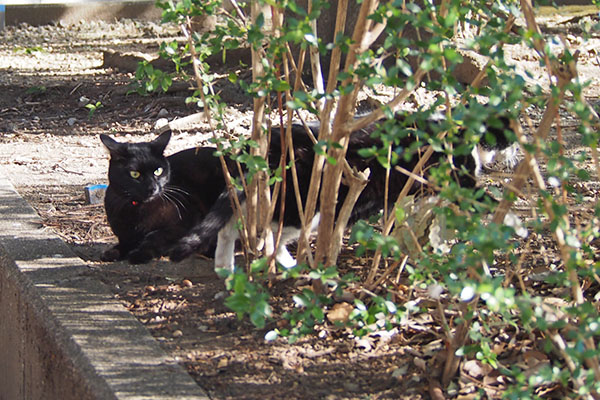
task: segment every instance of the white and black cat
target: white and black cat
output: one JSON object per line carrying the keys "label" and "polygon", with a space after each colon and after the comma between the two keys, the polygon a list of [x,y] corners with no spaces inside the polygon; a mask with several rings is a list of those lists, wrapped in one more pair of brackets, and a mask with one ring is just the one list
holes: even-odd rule
{"label": "white and black cat", "polygon": [[[109,182],[105,199],[105,207],[108,221],[119,243],[103,253],[102,259],[106,261],[125,259],[132,263],[143,263],[166,254],[168,249],[200,222],[209,211],[225,187],[223,173],[219,159],[213,156],[215,149],[208,147],[187,149],[167,157],[163,154],[171,136],[171,132],[165,132],[151,142],[133,143],[118,142],[106,135],[101,135],[100,139],[109,151],[110,161],[108,174]],[[214,249],[209,246],[202,251],[207,255],[212,255]]]}
{"label": "white and black cat", "polygon": [[[232,271],[234,266],[234,244],[238,236],[236,221],[226,190],[205,218],[184,237],[178,243],[170,252],[170,258],[174,261],[179,261],[196,252],[205,252],[214,246],[216,236],[215,268],[225,268]],[[383,120],[364,129],[351,134],[347,155],[347,160],[350,166],[360,171],[370,168],[369,182],[360,195],[353,209],[349,222],[351,224],[362,218],[378,213],[384,206],[384,197],[386,170],[375,157],[363,158],[358,154],[361,149],[381,146],[381,140],[373,134]],[[509,129],[509,119],[503,116],[490,119],[483,127],[493,138],[491,146],[476,146],[470,154],[452,156],[454,167],[449,166],[447,173],[462,187],[476,187],[476,177],[480,172],[483,164],[482,159],[486,162],[490,161],[488,155],[492,152],[509,147],[510,143],[505,134]],[[296,164],[301,197],[304,202],[308,192],[314,156],[313,144],[303,125],[293,125],[292,131]],[[276,260],[287,268],[295,265],[295,259],[288,253],[285,244],[298,238],[300,222],[290,174],[288,174],[287,191],[285,199],[284,229],[280,246],[276,251]],[[394,150],[400,154],[398,165],[409,171],[413,170],[419,159],[415,149],[415,137],[409,134],[397,142]],[[407,180],[407,175],[392,168],[389,179],[389,199],[396,199]],[[280,158],[280,141],[279,130],[275,127],[269,149],[269,160],[273,161],[272,169]],[[443,152],[434,152],[424,168],[425,171],[448,157]],[[339,212],[349,188],[341,183],[338,199],[337,212]],[[410,189],[410,194],[414,194],[421,190],[431,190],[415,181]],[[311,224],[314,230],[318,224],[319,215],[317,214]],[[395,120],[400,127],[405,116],[397,116]],[[318,136],[318,127],[311,126],[314,136]],[[403,156],[406,152],[413,153],[409,160]],[[240,200],[244,200],[244,193],[239,193]],[[273,221],[280,219],[277,212]],[[432,124],[439,123],[433,119]]]}

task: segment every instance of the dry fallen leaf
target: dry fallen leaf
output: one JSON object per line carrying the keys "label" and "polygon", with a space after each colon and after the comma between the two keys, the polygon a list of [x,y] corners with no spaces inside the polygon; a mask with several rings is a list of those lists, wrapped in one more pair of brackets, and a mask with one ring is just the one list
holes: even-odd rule
{"label": "dry fallen leaf", "polygon": [[344,302],[338,303],[333,306],[332,309],[327,312],[327,319],[333,323],[346,323],[348,320],[351,313],[354,308],[351,304]]}
{"label": "dry fallen leaf", "polygon": [[463,365],[463,370],[470,376],[474,378],[480,378],[490,373],[494,369],[489,365],[481,362],[477,360],[467,360]]}
{"label": "dry fallen leaf", "polygon": [[528,350],[523,353],[523,358],[526,364],[530,366],[534,366],[541,362],[548,362],[548,355],[537,350]]}
{"label": "dry fallen leaf", "polygon": [[222,358],[218,361],[217,368],[220,369],[227,367],[229,364],[229,360],[226,358]]}
{"label": "dry fallen leaf", "polygon": [[426,361],[420,358],[416,357],[413,360],[414,365],[423,371],[426,371],[427,369],[427,365]]}

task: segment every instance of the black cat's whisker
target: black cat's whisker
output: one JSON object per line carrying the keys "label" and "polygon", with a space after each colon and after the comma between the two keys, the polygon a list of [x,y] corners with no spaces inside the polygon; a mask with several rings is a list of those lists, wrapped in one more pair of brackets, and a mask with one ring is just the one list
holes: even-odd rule
{"label": "black cat's whisker", "polygon": [[176,193],[174,192],[180,193],[187,196],[191,194],[190,193],[182,188],[177,186],[172,185],[168,185],[165,187],[165,191],[170,191]]}
{"label": "black cat's whisker", "polygon": [[[166,187],[164,191],[162,192],[165,194],[169,194],[169,196],[172,200],[177,202],[181,207],[184,211],[186,208],[186,206],[181,198],[185,199],[190,194],[182,190],[178,191],[174,191],[171,187]],[[177,196],[181,194],[182,193],[186,194],[183,196]]]}
{"label": "black cat's whisker", "polygon": [[179,195],[188,196],[189,194],[188,192],[180,188],[174,186],[166,185],[163,190],[164,192],[168,192],[174,195]]}
{"label": "black cat's whisker", "polygon": [[180,207],[184,209],[185,209],[185,207],[182,202],[174,197],[169,195],[168,191],[164,191],[161,195],[161,200],[166,201],[174,206],[177,212],[179,220],[180,219],[181,221],[182,217]]}
{"label": "black cat's whisker", "polygon": [[[212,206],[224,188],[225,184],[220,161],[213,156],[215,148],[209,147],[187,149],[166,157],[164,151],[171,137],[171,131],[166,131],[152,141],[133,143],[120,142],[106,135],[101,135],[100,139],[110,153],[109,169],[108,173],[109,183],[105,198],[105,206],[107,219],[118,240],[118,244],[107,251],[103,259],[109,260],[126,259],[132,263],[143,263],[165,254]],[[190,171],[202,171],[196,175]]]}

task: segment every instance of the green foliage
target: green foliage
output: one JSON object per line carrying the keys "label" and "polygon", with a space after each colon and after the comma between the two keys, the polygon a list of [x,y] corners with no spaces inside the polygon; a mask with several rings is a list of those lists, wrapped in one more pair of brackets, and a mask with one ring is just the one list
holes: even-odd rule
{"label": "green foliage", "polygon": [[86,107],[88,110],[88,119],[91,119],[97,110],[103,107],[103,104],[99,101],[95,102],[97,103],[89,103],[85,105],[85,109]]}
{"label": "green foliage", "polygon": [[13,47],[13,52],[18,53],[20,53],[28,55],[34,55],[35,53],[39,53],[46,52],[46,51],[43,47],[39,46],[24,47],[18,46]]}
{"label": "green foliage", "polygon": [[35,95],[46,93],[47,89],[45,86],[41,85],[42,86],[35,86],[31,87],[26,90],[26,94]]}
{"label": "green foliage", "polygon": [[[325,323],[325,309],[334,302],[333,297],[342,295],[343,291],[350,284],[357,280],[353,274],[342,275],[341,277],[336,267],[330,267],[326,268],[322,266],[316,269],[309,269],[305,266],[300,266],[283,271],[283,278],[297,278],[302,275],[307,278],[312,282],[316,281],[329,289],[324,295],[316,292],[307,286],[292,296],[293,306],[292,310],[282,314],[282,318],[288,321],[288,328],[276,329],[268,332],[266,336],[266,340],[274,340],[280,336],[286,337],[290,343],[294,342],[300,337],[314,332],[316,326]],[[355,318],[361,321],[361,315]],[[303,274],[308,271],[307,275]]]}
{"label": "green foliage", "polygon": [[[247,314],[252,322],[257,328],[263,328],[266,322],[271,316],[271,308],[268,302],[269,294],[259,282],[251,281],[246,273],[238,270],[227,278],[227,289],[231,291],[231,295],[225,300],[225,304],[236,313],[240,320]],[[264,260],[257,260],[253,265],[253,271],[257,272],[264,269],[265,264]]]}
{"label": "green foliage", "polygon": [[162,90],[163,92],[167,92],[173,81],[173,76],[158,69],[153,67],[151,64],[146,61],[139,62],[135,75],[137,81],[136,90],[139,94],[145,95]]}
{"label": "green foliage", "polygon": [[[227,278],[231,295],[225,302],[241,318],[247,317],[261,329],[274,317],[288,322],[266,333],[267,341],[282,336],[292,342],[325,326],[334,325],[326,316],[345,290],[356,294],[349,317],[344,323],[358,336],[402,326],[401,322],[421,313],[435,313],[440,317],[447,344],[461,325],[467,326],[465,344],[443,358],[456,355],[488,365],[508,381],[504,398],[539,398],[536,388],[543,384],[558,384],[572,397],[600,391],[592,365],[599,360],[593,345],[600,339],[600,318],[595,297],[578,300],[572,290],[584,280],[597,291],[599,265],[592,242],[599,237],[600,204],[586,222],[574,224],[571,204],[562,200],[563,191],[579,206],[591,201],[576,191],[575,182],[587,181],[600,134],[588,123],[578,126],[583,151],[574,156],[564,154],[561,143],[554,140],[523,144],[522,149],[531,156],[543,156],[545,187],[529,191],[536,200],[527,227],[530,234],[564,241],[559,261],[547,271],[540,283],[552,293],[560,293],[556,304],[548,304],[543,294],[522,285],[522,253],[528,240],[518,236],[519,226],[489,223],[489,213],[495,206],[481,189],[471,190],[459,187],[451,175],[469,173],[460,166],[454,170],[446,159],[428,170],[428,181],[440,191],[440,203],[431,208],[436,221],[444,221],[446,231],[455,233],[445,247],[432,244],[432,231],[424,232],[408,262],[395,236],[385,233],[377,221],[361,221],[354,225],[349,241],[356,246],[356,257],[379,253],[390,263],[402,264],[403,283],[413,291],[439,287],[444,297],[429,295],[439,308],[418,305],[414,298],[397,296],[397,289],[388,279],[370,291],[360,287],[368,271],[362,271],[359,279],[334,266],[298,267],[268,277],[266,259],[256,260],[248,272],[237,271]],[[319,114],[318,101],[341,98],[359,85],[374,93],[384,87],[395,92],[425,90],[435,99],[397,120],[389,108],[383,108],[386,121],[379,123],[374,134],[382,140],[383,147],[363,149],[362,157],[374,157],[386,168],[420,155],[427,144],[449,156],[467,155],[477,143],[494,141],[483,125],[500,128],[497,114],[517,120],[526,109],[545,109],[549,90],[507,62],[502,44],[522,44],[534,48],[536,39],[544,39],[520,26],[506,30],[507,15],[521,16],[518,1],[489,2],[449,0],[443,13],[438,2],[382,2],[369,18],[375,23],[387,22],[380,44],[356,55],[357,62],[337,76],[337,85],[331,93],[320,93],[317,89],[296,90],[284,105],[290,110]],[[225,105],[210,88],[215,78],[206,62],[207,57],[226,53],[244,44],[266,52],[261,63],[265,73],[248,83],[232,72],[227,78],[255,98],[277,96],[295,87],[282,72],[282,62],[289,43],[316,50],[324,57],[335,47],[347,54],[354,44],[348,32],[328,44],[313,35],[310,24],[330,3],[315,1],[310,14],[292,0],[266,2],[286,15],[284,26],[274,34],[264,29],[269,25],[262,14],[253,24],[240,21],[234,9],[211,32],[193,35],[193,49],[197,57],[201,87],[187,100],[209,108],[222,129]],[[259,171],[265,171],[271,184],[280,181],[284,166],[270,172],[267,161],[250,151],[258,144],[245,138],[213,139],[221,153],[244,165],[250,179]],[[535,337],[550,361],[532,372],[520,364],[506,364],[498,333],[519,341],[516,332]],[[186,25],[188,17],[217,14],[219,1],[157,1],[163,12],[163,21]],[[465,87],[451,74],[464,59],[463,47],[488,58],[490,64],[485,70],[486,85]],[[309,281],[292,294],[291,309],[275,317],[265,287],[268,278],[303,279]],[[175,77],[142,62],[136,74],[142,92],[166,91]],[[178,77],[189,79],[185,67],[189,65],[190,45],[173,42],[161,45],[161,54],[174,62]],[[586,83],[575,81],[568,84],[567,109],[586,123],[595,117],[581,99]],[[340,144],[322,141],[315,145],[315,152],[334,162],[328,151]],[[468,24],[473,30],[458,47],[455,36],[456,27]],[[390,217],[398,225],[408,221],[407,210],[397,207]],[[455,108],[433,124],[430,119],[451,100]],[[546,45],[550,62],[574,60],[569,50],[557,58]],[[428,72],[431,79],[420,85],[414,77],[417,69]],[[398,34],[408,27],[418,29],[425,36]],[[397,146],[409,135],[416,139],[404,149]],[[550,92],[556,100],[560,89],[552,84]],[[481,97],[487,98],[487,108],[478,104]],[[516,134],[509,132],[509,140],[517,141]],[[444,312],[456,317],[447,322]],[[588,24],[584,30],[598,29]],[[515,194],[504,194],[514,201]]]}
{"label": "green foliage", "polygon": [[362,301],[357,299],[355,301],[355,308],[350,315],[350,320],[355,328],[353,333],[359,337],[365,335],[370,332],[384,329],[389,330],[398,322],[395,317],[398,311],[397,306],[393,301],[385,299],[379,296],[376,296],[371,299],[371,305],[369,306]]}

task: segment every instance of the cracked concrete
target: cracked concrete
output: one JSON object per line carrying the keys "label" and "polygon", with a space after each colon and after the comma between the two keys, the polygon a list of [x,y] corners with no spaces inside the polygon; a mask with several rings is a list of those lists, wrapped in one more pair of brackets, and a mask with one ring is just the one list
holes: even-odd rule
{"label": "cracked concrete", "polygon": [[0,171],[0,372],[0,400],[30,399],[207,399],[206,394],[180,366],[164,352],[143,326],[114,297],[108,288],[93,277],[84,261],[76,257],[64,242],[43,227],[36,213],[19,195]]}

